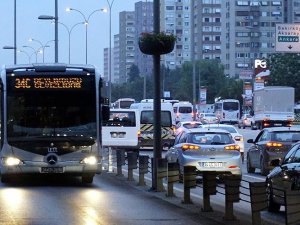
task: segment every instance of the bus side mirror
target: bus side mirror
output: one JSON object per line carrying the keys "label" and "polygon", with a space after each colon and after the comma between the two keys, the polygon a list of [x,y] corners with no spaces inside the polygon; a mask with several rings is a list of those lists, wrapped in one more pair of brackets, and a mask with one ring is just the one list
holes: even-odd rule
{"label": "bus side mirror", "polygon": [[110,114],[109,99],[107,98],[101,98],[101,117],[102,121],[108,121],[110,118]]}

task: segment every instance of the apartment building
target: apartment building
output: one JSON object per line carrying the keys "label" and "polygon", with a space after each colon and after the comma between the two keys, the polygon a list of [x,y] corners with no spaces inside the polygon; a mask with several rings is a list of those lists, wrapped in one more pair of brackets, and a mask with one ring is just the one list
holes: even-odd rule
{"label": "apartment building", "polygon": [[[162,63],[168,68],[173,69],[180,66],[185,62],[192,61],[192,40],[194,40],[194,46],[195,60],[204,59],[219,59],[224,66],[226,76],[231,77],[245,79],[250,79],[253,74],[253,65],[255,59],[266,58],[271,54],[275,52],[275,31],[276,23],[300,23],[300,0],[160,0],[160,29],[168,33],[173,33],[178,37],[173,52],[161,56]],[[153,30],[153,1],[144,0],[136,3],[134,12],[120,12],[120,27],[118,41],[116,40],[114,44],[119,47],[114,52],[114,59],[119,68],[118,70],[114,67],[115,72],[119,71],[120,77],[114,81],[122,82],[126,82],[128,70],[132,64],[138,65],[141,75],[146,74],[151,77],[152,71],[152,63],[151,56],[147,56],[141,53],[138,48],[138,38],[141,32]]]}
{"label": "apartment building", "polygon": [[135,26],[136,24],[135,35],[136,39],[135,44],[135,63],[138,67],[140,72],[140,76],[144,76],[148,77],[152,76],[153,72],[153,62],[152,57],[153,56],[144,54],[139,50],[138,41],[139,36],[144,32],[153,32],[153,2],[147,2],[149,1],[144,2],[140,1],[140,2],[135,3]]}

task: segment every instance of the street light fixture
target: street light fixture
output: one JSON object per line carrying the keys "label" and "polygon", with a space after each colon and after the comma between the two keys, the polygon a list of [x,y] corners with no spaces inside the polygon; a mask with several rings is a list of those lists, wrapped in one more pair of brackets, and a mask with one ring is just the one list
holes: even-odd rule
{"label": "street light fixture", "polygon": [[90,18],[93,14],[99,11],[103,12],[107,12],[106,11],[105,9],[99,9],[95,10],[92,12],[86,17],[85,14],[83,14],[80,10],[72,8],[66,8],[67,13],[68,12],[72,11],[76,11],[76,12],[80,13],[84,20],[84,23],[86,27],[85,31],[86,29],[86,38],[85,36],[86,40],[86,63],[87,65],[87,61],[88,45],[87,47],[88,43],[88,26]]}
{"label": "street light fixture", "polygon": [[68,44],[68,49],[69,57],[68,55],[69,61],[69,65],[70,63],[70,59],[71,49],[70,51],[71,47],[71,34],[73,30],[76,26],[81,24],[85,24],[85,22],[79,22],[75,24],[70,28],[68,26],[61,22],[58,22],[59,24],[65,27],[68,33],[68,39],[69,43]]}
{"label": "street light fixture", "polygon": [[38,17],[38,19],[45,20],[54,20],[55,24],[55,63],[59,62],[58,61],[58,0],[55,0],[55,16],[42,15]]}

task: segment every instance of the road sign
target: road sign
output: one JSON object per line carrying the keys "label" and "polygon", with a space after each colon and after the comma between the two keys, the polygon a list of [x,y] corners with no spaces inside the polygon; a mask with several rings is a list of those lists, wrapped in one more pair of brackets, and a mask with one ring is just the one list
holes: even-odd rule
{"label": "road sign", "polygon": [[276,24],[276,30],[275,51],[278,52],[300,53],[300,24]]}

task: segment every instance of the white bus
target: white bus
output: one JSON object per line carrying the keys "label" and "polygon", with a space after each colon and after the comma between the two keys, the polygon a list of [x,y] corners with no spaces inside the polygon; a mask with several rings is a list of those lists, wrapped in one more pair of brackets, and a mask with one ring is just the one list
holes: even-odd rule
{"label": "white bus", "polygon": [[194,120],[193,107],[192,103],[186,101],[183,101],[173,104],[173,107],[176,118],[176,123],[181,122],[188,121],[192,121]]}
{"label": "white bus", "polygon": [[240,105],[239,100],[233,99],[224,99],[216,102],[215,103],[214,108],[214,112],[217,118],[219,119],[220,123],[226,123],[233,124],[237,124],[239,120],[240,116]]}
{"label": "white bus", "polygon": [[109,112],[107,100],[105,110],[102,104],[103,100],[101,96],[102,79],[93,66],[83,65],[49,64],[24,65],[3,66],[0,79],[1,85],[1,104],[1,145],[0,158],[1,182],[7,182],[12,181],[20,175],[28,174],[32,175],[43,174],[80,176],[83,183],[92,183],[95,174],[101,173],[102,167],[101,119],[107,119]]}
{"label": "white bus", "polygon": [[119,99],[113,103],[113,108],[120,109],[118,108],[129,109],[131,104],[134,103],[135,103],[135,99],[131,98],[121,98]]}

